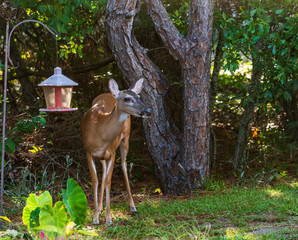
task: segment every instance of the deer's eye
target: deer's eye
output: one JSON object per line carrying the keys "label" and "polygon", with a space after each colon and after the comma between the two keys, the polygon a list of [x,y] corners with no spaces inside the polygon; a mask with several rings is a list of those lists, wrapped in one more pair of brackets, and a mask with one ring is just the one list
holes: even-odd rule
{"label": "deer's eye", "polygon": [[130,102],[131,100],[131,98],[129,97],[125,97],[124,100],[126,102]]}

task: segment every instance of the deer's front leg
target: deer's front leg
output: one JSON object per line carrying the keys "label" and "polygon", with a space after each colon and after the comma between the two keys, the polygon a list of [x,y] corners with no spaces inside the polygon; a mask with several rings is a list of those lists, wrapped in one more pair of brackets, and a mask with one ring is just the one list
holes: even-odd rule
{"label": "deer's front leg", "polygon": [[107,174],[105,183],[106,189],[106,225],[111,225],[112,223],[112,219],[110,209],[110,195],[111,185],[111,181],[114,165],[115,158],[115,154],[112,154],[110,160],[107,161]]}
{"label": "deer's front leg", "polygon": [[98,192],[97,194],[98,188],[98,179],[97,174],[96,167],[92,154],[87,152],[86,154],[87,158],[88,165],[92,180],[92,184],[94,199],[94,207],[93,220],[93,224],[99,224],[99,219],[98,221],[99,216],[98,199]]}
{"label": "deer's front leg", "polygon": [[129,144],[129,139],[128,137],[124,139],[123,139],[120,144],[121,162],[122,169],[126,186],[128,196],[128,200],[130,209],[130,212],[137,212],[137,210],[134,203],[131,192],[130,187],[127,170],[127,166],[126,157],[128,152]]}

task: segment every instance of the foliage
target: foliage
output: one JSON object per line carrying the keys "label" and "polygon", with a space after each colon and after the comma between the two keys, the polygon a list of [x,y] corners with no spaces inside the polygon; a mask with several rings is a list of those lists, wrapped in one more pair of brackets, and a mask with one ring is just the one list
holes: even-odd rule
{"label": "foliage", "polygon": [[[168,14],[174,24],[182,35],[186,36],[188,28],[188,14],[189,2],[187,1],[182,1],[182,2],[179,9],[175,8],[175,3],[170,3],[166,6],[169,12]],[[174,5],[175,11],[174,9],[172,13],[171,11],[173,6],[171,5]]]}
{"label": "foliage", "polygon": [[246,58],[251,59],[258,57],[263,64],[263,77],[259,87],[262,94],[258,96],[263,105],[257,104],[265,110],[269,101],[276,107],[280,109],[280,107],[276,105],[276,101],[282,102],[281,97],[287,101],[291,99],[291,92],[298,90],[297,70],[298,70],[296,62],[297,56],[297,20],[297,15],[292,7],[294,6],[294,1],[287,0],[276,6],[275,1],[271,2],[257,3],[254,1],[250,1],[248,7],[240,6],[236,11],[229,15],[223,11],[220,27],[224,30],[225,40],[224,53],[224,70],[230,70],[232,73],[239,69],[241,61]]}
{"label": "foliage", "polygon": [[[26,201],[26,205],[23,211],[23,223],[28,226],[28,230],[35,235],[51,239],[55,239],[57,237],[62,237],[64,238],[76,232],[86,233],[86,232],[78,228],[84,224],[87,213],[87,199],[81,187],[72,179],[68,179],[67,184],[67,189],[63,190],[63,201],[57,201],[53,208],[53,204],[52,198],[48,190],[38,196],[35,194],[30,194]],[[91,235],[96,233],[87,233]],[[77,225],[76,229],[73,228]]]}
{"label": "foliage", "polygon": [[[5,152],[12,154],[14,154],[16,147],[20,145],[19,144],[23,142],[23,140],[22,136],[27,133],[32,134],[35,130],[40,128],[40,126],[44,126],[46,122],[46,119],[41,115],[30,118],[20,120],[15,124],[15,127],[10,130],[6,131],[5,150]],[[2,152],[2,146],[1,144],[0,149]],[[1,142],[2,141],[2,137],[0,137]]]}
{"label": "foliage", "polygon": [[97,1],[75,0],[68,1],[62,0],[48,1],[50,0],[40,2],[40,0],[13,0],[14,4],[24,10],[27,17],[40,21],[55,30],[59,33],[59,38],[65,42],[59,50],[60,54],[60,57],[68,58],[68,54],[77,54],[82,57],[83,40],[86,35],[92,33],[94,26],[94,19],[90,18],[90,16],[98,12],[101,5]]}
{"label": "foliage", "polygon": [[71,218],[71,220],[75,222],[78,225],[82,225],[84,222],[86,218],[87,205],[87,201],[84,193],[77,183],[74,180],[70,181],[68,180],[67,184],[67,188],[66,190],[62,189],[63,200],[70,214]]}

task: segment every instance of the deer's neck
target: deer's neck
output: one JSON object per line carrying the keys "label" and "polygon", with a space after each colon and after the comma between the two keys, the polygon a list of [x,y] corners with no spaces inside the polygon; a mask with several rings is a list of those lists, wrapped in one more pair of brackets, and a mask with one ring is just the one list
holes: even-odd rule
{"label": "deer's neck", "polygon": [[112,113],[112,117],[111,121],[115,124],[113,125],[118,125],[122,126],[123,124],[129,116],[129,114],[124,112],[120,110],[119,109],[117,105],[116,106],[113,112]]}

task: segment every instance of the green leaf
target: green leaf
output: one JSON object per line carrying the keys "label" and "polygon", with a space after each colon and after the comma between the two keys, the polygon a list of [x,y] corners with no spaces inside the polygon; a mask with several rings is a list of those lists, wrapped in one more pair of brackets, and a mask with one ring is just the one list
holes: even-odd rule
{"label": "green leaf", "polygon": [[291,101],[292,99],[292,98],[291,94],[287,91],[285,91],[284,94],[284,96],[287,101]]}
{"label": "green leaf", "polygon": [[222,16],[225,21],[226,19],[226,14],[224,13],[222,13]]}
{"label": "green leaf", "polygon": [[276,14],[281,14],[279,13],[283,12],[283,9],[280,9],[275,11]]}
{"label": "green leaf", "polygon": [[77,232],[78,232],[85,235],[90,236],[98,236],[98,234],[93,230],[77,230]]}
{"label": "green leaf", "polygon": [[5,145],[5,152],[12,154],[15,152],[15,149],[17,145],[12,139],[8,138],[7,140],[6,138]]}
{"label": "green leaf", "polygon": [[275,55],[276,53],[276,47],[274,45],[272,49],[272,54]]}
{"label": "green leaf", "polygon": [[[32,226],[39,226],[39,224],[37,218],[39,218],[39,213],[41,208],[48,205],[52,207],[52,198],[49,192],[45,190],[45,192],[38,196],[35,194],[30,194],[26,201],[26,205],[23,210],[23,214],[22,218],[24,225],[28,225],[28,229],[31,229]],[[33,224],[33,222],[35,223],[37,224]]]}
{"label": "green leaf", "polygon": [[17,128],[21,131],[25,133],[32,133],[34,132],[34,128],[31,122],[25,121],[27,122],[18,122],[17,124]]}
{"label": "green leaf", "polygon": [[288,48],[286,48],[282,51],[281,56],[282,56],[286,54],[288,50]]}
{"label": "green leaf", "polygon": [[45,126],[46,122],[46,119],[44,117],[40,117],[40,120],[39,121],[42,126]]}
{"label": "green leaf", "polygon": [[23,142],[23,138],[20,136],[16,134],[11,135],[14,137],[16,141],[20,143],[21,142]]}
{"label": "green leaf", "polygon": [[72,221],[73,221],[78,225],[83,225],[85,221],[87,214],[87,200],[85,195],[79,184],[72,179],[68,179],[67,184],[67,188],[66,190],[62,189],[63,200],[71,216]]}
{"label": "green leaf", "polygon": [[40,225],[39,218],[40,211],[40,207],[37,208],[33,211],[30,213],[29,223],[28,227],[29,229],[31,228],[38,227]]}
{"label": "green leaf", "polygon": [[2,219],[11,223],[10,219],[8,219],[8,218],[4,216],[0,216],[0,219]]}
{"label": "green leaf", "polygon": [[257,10],[258,9],[252,9],[254,10],[250,11],[250,15],[252,18],[255,14]]}
{"label": "green leaf", "polygon": [[266,90],[265,93],[265,95],[270,96],[268,97],[272,98],[272,93],[268,90]]}
{"label": "green leaf", "polygon": [[52,198],[49,192],[47,191],[46,191],[41,194],[42,195],[37,196],[36,194],[30,194],[26,201],[26,207],[27,207],[32,210],[34,210],[38,207],[43,207],[47,205],[53,206],[52,205]]}
{"label": "green leaf", "polygon": [[67,215],[67,210],[64,203],[62,201],[58,201],[53,208],[51,205],[47,205],[42,208],[41,207],[39,222],[40,220],[40,225],[39,227],[34,229],[35,230],[42,230],[45,234],[47,237],[52,238],[60,236],[65,237],[66,234],[64,229],[70,220],[70,218],[68,214]]}

